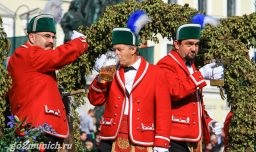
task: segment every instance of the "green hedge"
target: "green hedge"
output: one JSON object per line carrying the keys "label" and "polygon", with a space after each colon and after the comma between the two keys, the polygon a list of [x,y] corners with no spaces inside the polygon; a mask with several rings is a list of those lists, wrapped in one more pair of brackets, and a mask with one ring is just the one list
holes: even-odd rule
{"label": "green hedge", "polygon": [[2,19],[0,16],[0,125],[0,136],[2,131],[5,126],[4,123],[5,121],[4,114],[8,106],[8,104],[6,100],[6,93],[8,90],[10,86],[11,80],[7,73],[5,63],[6,65],[6,60],[8,53],[9,47],[10,49],[10,44],[7,38],[7,36],[5,32],[3,31],[2,24]]}

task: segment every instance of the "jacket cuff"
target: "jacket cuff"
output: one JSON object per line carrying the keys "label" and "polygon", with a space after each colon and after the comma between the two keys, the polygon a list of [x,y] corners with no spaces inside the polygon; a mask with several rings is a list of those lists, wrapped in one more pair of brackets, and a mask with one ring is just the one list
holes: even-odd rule
{"label": "jacket cuff", "polygon": [[110,82],[108,82],[100,83],[98,80],[98,75],[94,80],[92,84],[91,85],[91,89],[97,92],[103,92],[107,91],[108,86],[109,88]]}
{"label": "jacket cuff", "polygon": [[155,136],[154,147],[158,147],[167,148],[168,150],[170,142],[170,138],[162,136]]}
{"label": "jacket cuff", "polygon": [[87,51],[89,46],[85,38],[80,37],[73,40],[76,41],[80,43],[82,42],[82,44],[80,45],[75,45],[78,47],[84,51],[82,52],[86,51],[85,52]]}
{"label": "jacket cuff", "polygon": [[202,88],[207,85],[205,81],[203,76],[202,75],[200,71],[198,71],[194,72],[191,76],[190,74],[190,77],[195,85],[196,85],[196,87]]}

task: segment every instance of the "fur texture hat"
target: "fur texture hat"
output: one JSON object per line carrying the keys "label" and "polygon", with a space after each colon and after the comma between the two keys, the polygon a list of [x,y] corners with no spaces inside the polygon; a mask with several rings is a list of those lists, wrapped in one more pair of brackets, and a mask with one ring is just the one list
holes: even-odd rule
{"label": "fur texture hat", "polygon": [[28,24],[27,29],[27,33],[45,32],[51,32],[55,34],[56,32],[55,22],[53,18],[54,17],[48,14],[40,14],[40,15],[33,17]]}

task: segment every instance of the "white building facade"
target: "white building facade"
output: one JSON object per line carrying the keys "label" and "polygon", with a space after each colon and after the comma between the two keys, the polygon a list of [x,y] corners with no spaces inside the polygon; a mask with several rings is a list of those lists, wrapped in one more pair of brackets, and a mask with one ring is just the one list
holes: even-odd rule
{"label": "white building facade", "polygon": [[[42,13],[46,5],[49,0],[1,0],[0,5],[0,16],[2,17],[3,23],[3,28],[7,35],[7,37],[11,37],[15,36],[17,37],[26,35],[26,25],[29,20],[36,15]],[[56,43],[57,45],[63,43],[64,35],[63,31],[60,25],[61,24],[57,24],[56,30],[57,34],[57,39]],[[73,0],[62,0],[62,3],[60,7],[61,7],[63,11],[63,15],[68,10],[70,3]]]}

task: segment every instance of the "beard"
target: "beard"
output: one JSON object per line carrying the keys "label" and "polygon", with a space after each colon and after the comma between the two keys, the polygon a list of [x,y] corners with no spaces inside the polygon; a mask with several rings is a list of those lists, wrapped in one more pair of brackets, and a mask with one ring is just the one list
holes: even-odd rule
{"label": "beard", "polygon": [[196,55],[196,54],[193,53],[193,54],[190,53],[186,55],[185,58],[187,62],[191,62],[195,59]]}

